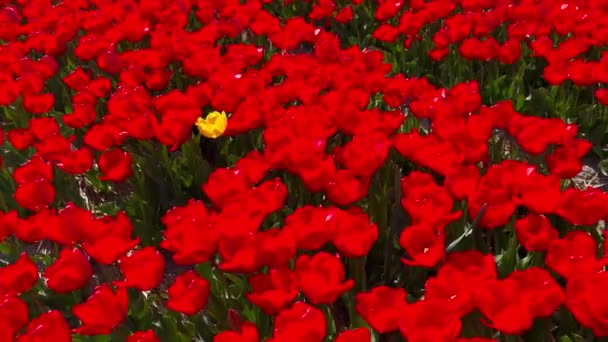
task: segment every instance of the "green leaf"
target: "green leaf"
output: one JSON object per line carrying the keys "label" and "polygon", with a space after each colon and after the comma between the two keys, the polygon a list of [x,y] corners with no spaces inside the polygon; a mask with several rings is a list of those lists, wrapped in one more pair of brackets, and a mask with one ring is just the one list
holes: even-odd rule
{"label": "green leaf", "polygon": [[549,102],[549,95],[546,89],[538,89],[532,88],[530,90],[530,94],[527,99],[527,108],[530,114],[541,116],[554,116],[555,111],[552,103]]}
{"label": "green leaf", "polygon": [[600,171],[604,176],[608,176],[608,159],[605,159],[599,162],[599,167]]}
{"label": "green leaf", "polygon": [[523,335],[525,341],[548,341],[551,337],[551,333],[550,329],[552,324],[550,319],[544,318],[539,318],[534,321],[532,328]]}
{"label": "green leaf", "polygon": [[105,335],[89,336],[77,335],[73,335],[72,337],[72,341],[77,342],[108,342],[119,341],[112,335]]}
{"label": "green leaf", "polygon": [[454,250],[456,250],[457,247],[460,243],[462,241],[467,237],[473,234],[474,228],[471,227],[466,229],[464,233],[460,235],[460,236],[450,243],[446,249],[446,252],[450,252]]}
{"label": "green leaf", "polygon": [[[164,315],[161,319],[157,326],[154,330],[161,341],[176,341],[176,336],[180,335],[178,329],[177,324],[177,320],[171,315]],[[179,340],[181,341],[181,337]]]}
{"label": "green leaf", "polygon": [[196,271],[204,278],[208,280],[211,280],[213,276],[212,273],[212,267],[210,263],[206,262],[201,264],[197,264],[195,267]]}
{"label": "green leaf", "polygon": [[[517,240],[514,236],[510,236],[508,242],[507,249],[501,251],[501,254],[496,257],[496,261],[498,269],[500,275],[505,276],[512,272],[515,268],[517,263],[517,250],[518,244]],[[501,234],[502,232],[497,230],[495,234]]]}
{"label": "green leaf", "polygon": [[194,178],[193,175],[189,174],[186,174],[182,173],[180,178],[184,186],[187,188],[191,186],[192,186]]}

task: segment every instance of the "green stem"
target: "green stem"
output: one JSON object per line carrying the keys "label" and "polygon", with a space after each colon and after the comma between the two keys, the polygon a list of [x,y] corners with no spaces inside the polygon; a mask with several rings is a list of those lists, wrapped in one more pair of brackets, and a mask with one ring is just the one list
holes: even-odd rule
{"label": "green stem", "polygon": [[349,268],[350,274],[352,278],[355,282],[355,286],[354,287],[357,293],[359,292],[366,291],[366,284],[367,280],[365,267],[366,263],[366,257],[360,257],[356,258],[349,258]]}
{"label": "green stem", "polygon": [[485,242],[484,242],[482,234],[482,230],[477,226],[484,215],[487,209],[487,205],[485,203],[481,208],[478,214],[474,219],[471,225],[473,232],[474,243],[474,247],[480,251],[480,252],[485,253],[489,252],[489,248]]}
{"label": "green stem", "polygon": [[4,197],[5,196],[0,195],[0,209],[5,213],[9,211],[8,205]]}
{"label": "green stem", "polygon": [[335,321],[333,315],[330,305],[324,305],[323,307],[326,319],[327,332],[328,333],[326,334],[331,336],[337,334]]}

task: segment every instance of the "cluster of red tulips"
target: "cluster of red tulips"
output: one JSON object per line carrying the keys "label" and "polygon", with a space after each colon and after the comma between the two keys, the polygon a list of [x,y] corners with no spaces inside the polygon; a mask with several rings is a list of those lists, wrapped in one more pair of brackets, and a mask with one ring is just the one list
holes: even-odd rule
{"label": "cluster of red tulips", "polygon": [[[563,0],[313,0],[0,0],[0,265],[0,341],[72,341],[363,342],[374,341],[576,341],[593,336],[608,336],[608,256],[608,235],[602,225],[608,217],[608,194],[600,186],[575,187],[589,154],[602,154],[602,138],[591,140],[587,128],[569,116],[554,115],[585,105],[594,109],[601,132],[607,132],[603,106],[608,104],[608,57],[602,48],[608,44],[608,0]],[[503,70],[514,73],[518,88],[550,95],[546,102],[570,91],[578,95],[558,103],[559,111],[532,114],[521,108],[527,94],[492,101]],[[477,70],[467,79],[461,70]],[[516,94],[498,86],[499,94]],[[433,76],[439,65],[442,77]]]}

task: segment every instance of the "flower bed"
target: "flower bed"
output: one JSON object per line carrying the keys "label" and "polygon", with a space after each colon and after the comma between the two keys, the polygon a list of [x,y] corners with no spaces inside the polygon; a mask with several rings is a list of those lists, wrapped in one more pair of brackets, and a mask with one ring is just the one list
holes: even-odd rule
{"label": "flower bed", "polygon": [[608,216],[608,194],[597,181],[590,185],[579,180],[584,166],[604,173],[608,126],[608,53],[608,3],[603,0],[381,0],[114,0],[0,0],[0,248],[0,341],[213,341],[222,342],[289,341],[581,341],[608,335],[608,280],[604,221]]}

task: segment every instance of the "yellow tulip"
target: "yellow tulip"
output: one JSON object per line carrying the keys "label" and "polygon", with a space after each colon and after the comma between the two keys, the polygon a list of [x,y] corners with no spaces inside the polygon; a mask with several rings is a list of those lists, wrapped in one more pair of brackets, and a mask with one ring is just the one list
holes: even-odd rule
{"label": "yellow tulip", "polygon": [[214,139],[219,137],[225,132],[227,125],[227,116],[225,112],[212,111],[214,112],[209,113],[206,118],[198,118],[195,124],[197,127],[200,134],[208,138]]}

